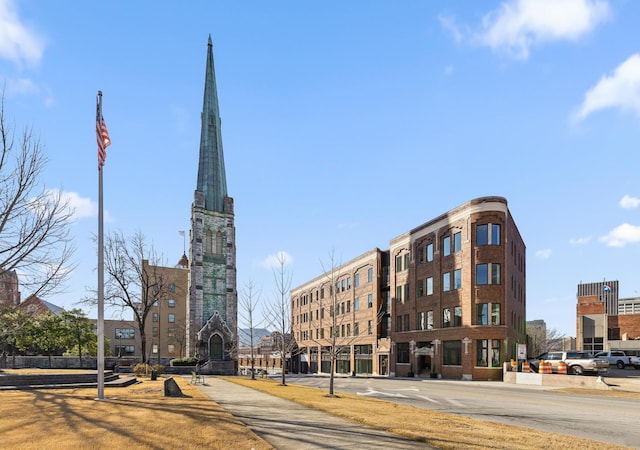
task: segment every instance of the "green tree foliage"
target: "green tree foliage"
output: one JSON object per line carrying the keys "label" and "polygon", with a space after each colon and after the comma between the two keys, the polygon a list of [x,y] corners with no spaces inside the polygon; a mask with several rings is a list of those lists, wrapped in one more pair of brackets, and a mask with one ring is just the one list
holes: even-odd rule
{"label": "green tree foliage", "polygon": [[61,315],[66,331],[66,337],[65,348],[75,350],[74,355],[79,357],[80,361],[80,367],[82,367],[82,360],[83,352],[90,355],[89,346],[93,343],[97,348],[97,336],[94,332],[94,326],[90,320],[81,309],[76,308],[69,311],[63,311]]}
{"label": "green tree foliage", "polygon": [[46,354],[49,358],[49,367],[51,367],[51,356],[55,353],[62,353],[69,339],[68,330],[62,317],[51,313],[47,313],[42,315],[37,316],[30,322],[28,327],[30,332],[29,338],[29,342],[31,350],[38,353]]}

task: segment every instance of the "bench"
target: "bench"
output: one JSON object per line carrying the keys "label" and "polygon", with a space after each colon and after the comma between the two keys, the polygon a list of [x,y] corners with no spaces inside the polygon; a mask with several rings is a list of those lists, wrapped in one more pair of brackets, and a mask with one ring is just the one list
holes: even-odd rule
{"label": "bench", "polygon": [[204,384],[204,380],[202,375],[198,373],[192,371],[191,374],[191,379],[190,383],[192,384],[196,384],[199,383]]}

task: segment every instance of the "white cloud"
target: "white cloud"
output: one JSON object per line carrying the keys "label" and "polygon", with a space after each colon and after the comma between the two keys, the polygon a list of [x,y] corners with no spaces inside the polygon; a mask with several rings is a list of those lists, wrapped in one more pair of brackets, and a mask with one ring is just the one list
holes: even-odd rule
{"label": "white cloud", "polygon": [[620,201],[619,203],[622,208],[627,209],[632,209],[637,208],[640,204],[640,198],[627,195],[625,195]]}
{"label": "white cloud", "polygon": [[640,54],[635,53],[615,69],[614,73],[610,76],[603,76],[598,83],[587,92],[582,104],[573,116],[573,120],[577,121],[585,118],[590,114],[599,110],[609,108],[619,108],[625,111],[630,111],[635,113],[640,116]]}
{"label": "white cloud", "polygon": [[625,223],[610,231],[608,234],[599,238],[601,242],[605,243],[608,247],[623,247],[628,244],[636,243],[640,242],[640,226],[636,226]]}
{"label": "white cloud", "polygon": [[[50,189],[46,192],[53,198],[60,196],[62,202],[65,202],[73,213],[74,220],[98,217],[98,204],[87,197],[81,197],[77,192],[61,192],[56,189]],[[114,221],[113,220],[107,210],[103,211],[105,221],[108,222]]]}
{"label": "white cloud", "polygon": [[37,94],[40,90],[38,86],[34,84],[32,80],[25,78],[18,79],[6,79],[6,91],[9,96],[15,95],[30,94]]}
{"label": "white cloud", "polygon": [[[610,14],[608,3],[603,0],[513,0],[501,4],[499,8],[484,16],[481,31],[475,35],[475,42],[489,47],[495,51],[503,51],[518,59],[524,60],[528,58],[532,46],[546,42],[557,41],[575,41],[591,31],[599,24],[607,19]],[[460,34],[462,30],[450,21],[444,24],[441,18],[441,23],[448,31]]]}
{"label": "white cloud", "polygon": [[537,258],[545,260],[550,258],[552,251],[551,249],[543,249],[535,252],[535,255]]}
{"label": "white cloud", "polygon": [[25,64],[36,65],[38,64],[42,56],[44,48],[44,41],[37,32],[29,28],[23,23],[19,17],[13,0],[0,0],[0,58],[9,60],[19,65]]}
{"label": "white cloud", "polygon": [[269,255],[263,260],[260,263],[261,266],[268,269],[279,268],[280,266],[280,261],[284,261],[285,266],[290,264],[293,262],[293,258],[290,254],[285,251],[281,251],[275,254]]}
{"label": "white cloud", "polygon": [[592,236],[585,236],[587,237],[583,237],[572,239],[570,239],[569,242],[572,245],[585,245],[589,243],[592,239]]}

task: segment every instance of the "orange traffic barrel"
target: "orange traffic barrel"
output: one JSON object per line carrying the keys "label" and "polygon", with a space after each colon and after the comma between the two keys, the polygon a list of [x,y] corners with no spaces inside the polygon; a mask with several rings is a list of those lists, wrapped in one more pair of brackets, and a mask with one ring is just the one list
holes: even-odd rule
{"label": "orange traffic barrel", "polygon": [[563,375],[567,375],[567,365],[564,361],[560,361],[558,365],[557,373]]}
{"label": "orange traffic barrel", "polygon": [[510,363],[511,367],[511,371],[517,371],[517,361],[515,359],[511,359]]}
{"label": "orange traffic barrel", "polygon": [[524,360],[522,364],[522,372],[529,373],[530,371],[530,364],[528,360]]}
{"label": "orange traffic barrel", "polygon": [[540,374],[552,374],[552,366],[550,362],[545,361],[541,360],[540,362],[539,371]]}

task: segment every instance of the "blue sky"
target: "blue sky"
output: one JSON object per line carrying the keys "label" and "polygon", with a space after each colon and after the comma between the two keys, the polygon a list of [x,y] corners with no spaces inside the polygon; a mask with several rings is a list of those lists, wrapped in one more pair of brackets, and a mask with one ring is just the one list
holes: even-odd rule
{"label": "blue sky", "polygon": [[375,247],[388,248],[389,240],[473,198],[489,195],[505,196],[527,247],[527,320],[544,319],[550,328],[575,336],[576,285],[581,282],[619,280],[621,297],[639,296],[640,198],[638,139],[640,135],[640,47],[636,38],[640,2],[621,0],[512,0],[503,2],[387,1],[311,2],[115,1],[111,2],[0,0],[0,79],[5,87],[5,112],[19,127],[32,126],[45,146],[49,160],[43,183],[49,188],[62,190],[75,203],[77,219],[72,231],[78,251],[67,293],[45,299],[70,308],[96,283],[96,250],[90,237],[97,232],[98,175],[95,136],[95,100],[98,89],[103,91],[103,111],[112,141],[104,170],[105,231],[143,232],[170,266],[184,253],[180,230],[188,230],[196,179],[207,38],[213,39],[229,195],[235,199],[239,291],[252,279],[265,303],[274,296],[272,263],[278,253],[287,252],[293,288],[320,273],[332,250],[343,263]]}

